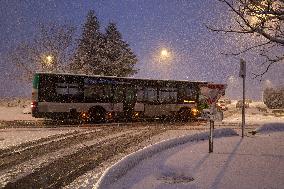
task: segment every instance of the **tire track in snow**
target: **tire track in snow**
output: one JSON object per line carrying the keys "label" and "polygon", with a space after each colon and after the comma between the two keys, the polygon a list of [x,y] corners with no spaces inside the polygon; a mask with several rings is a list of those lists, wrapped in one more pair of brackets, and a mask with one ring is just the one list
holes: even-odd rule
{"label": "tire track in snow", "polygon": [[70,183],[79,176],[91,170],[108,159],[118,154],[126,151],[129,147],[139,145],[143,141],[148,139],[155,135],[159,134],[167,130],[163,130],[150,128],[144,130],[139,134],[131,135],[125,134],[116,138],[106,141],[102,141],[97,144],[85,147],[79,150],[75,154],[68,155],[58,159],[51,163],[34,171],[34,172],[28,175],[13,182],[8,183],[4,188],[13,188],[21,186],[21,187],[28,188],[32,187],[39,188],[59,188],[64,186]]}
{"label": "tire track in snow", "polygon": [[0,172],[0,187],[4,187],[8,182],[12,182],[19,179],[24,177],[30,174],[35,170],[48,165],[49,164],[55,161],[60,158],[64,158],[64,156],[65,156],[76,153],[77,151],[81,149],[98,143],[104,141],[106,141],[124,134],[130,134],[134,132],[138,133],[137,132],[136,130],[128,130],[130,131],[115,132],[110,135],[106,137],[104,137],[96,138],[90,141],[83,141],[83,142],[71,147],[58,150],[59,151],[49,153],[41,157],[38,157],[22,163],[11,168]]}
{"label": "tire track in snow", "polygon": [[114,129],[110,127],[106,129],[101,129],[93,131],[87,131],[82,133],[80,132],[72,135],[48,139],[47,141],[41,141],[37,143],[31,143],[31,145],[30,146],[26,146],[22,148],[17,149],[17,151],[13,151],[10,153],[6,153],[1,156],[0,167],[0,171],[8,168],[12,166],[17,165],[26,161],[30,159],[36,158],[44,155],[48,153],[56,151],[62,148],[64,148],[72,146],[78,143],[79,142],[91,140],[95,137],[104,136],[108,135],[109,131],[113,129],[114,130],[121,130],[121,128],[118,128]]}

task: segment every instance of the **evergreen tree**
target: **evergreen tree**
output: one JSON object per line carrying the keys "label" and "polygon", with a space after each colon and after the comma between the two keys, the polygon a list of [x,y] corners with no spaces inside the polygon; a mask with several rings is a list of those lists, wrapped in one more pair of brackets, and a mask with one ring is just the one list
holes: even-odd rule
{"label": "evergreen tree", "polygon": [[129,47],[129,46],[126,42],[122,40],[122,37],[119,31],[118,31],[115,23],[111,23],[107,26],[106,30],[105,39],[105,50],[103,54],[103,65],[102,69],[103,75],[111,75],[123,77],[127,76],[131,76],[138,72],[136,71],[134,67],[137,62],[137,60],[136,56]]}
{"label": "evergreen tree", "polygon": [[78,45],[74,60],[71,66],[71,70],[76,73],[93,74],[97,75],[120,76],[130,76],[136,73],[134,66],[137,62],[136,55],[132,52],[127,43],[123,41],[120,33],[114,23],[110,23],[106,29],[105,35],[101,34],[99,30],[100,28],[99,23],[95,15],[94,11],[90,10],[87,16],[87,20],[83,28],[83,33]]}
{"label": "evergreen tree", "polygon": [[77,49],[77,51],[74,58],[74,61],[71,66],[71,70],[76,73],[92,74],[96,74],[97,75],[102,74],[100,70],[100,65],[102,61],[102,59],[101,55],[104,48],[103,49],[103,44],[104,40],[102,35],[99,30],[100,28],[99,22],[93,10],[90,10],[87,16],[87,19],[85,24],[83,27],[83,31],[81,39],[79,39],[79,43]]}

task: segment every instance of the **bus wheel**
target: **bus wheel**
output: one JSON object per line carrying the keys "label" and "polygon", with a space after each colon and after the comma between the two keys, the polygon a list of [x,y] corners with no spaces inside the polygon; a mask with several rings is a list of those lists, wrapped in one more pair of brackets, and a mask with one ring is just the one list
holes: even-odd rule
{"label": "bus wheel", "polygon": [[179,118],[180,121],[187,122],[189,120],[190,116],[190,109],[186,108],[182,108],[179,112],[178,114]]}
{"label": "bus wheel", "polygon": [[106,118],[106,111],[104,109],[100,108],[94,108],[96,109],[92,109],[89,111],[90,121],[92,123],[100,123],[105,122]]}

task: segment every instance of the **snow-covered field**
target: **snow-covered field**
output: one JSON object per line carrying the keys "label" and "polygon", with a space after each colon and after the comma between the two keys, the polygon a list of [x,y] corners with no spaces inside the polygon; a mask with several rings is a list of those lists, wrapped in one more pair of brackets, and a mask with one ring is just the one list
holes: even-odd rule
{"label": "snow-covered field", "polygon": [[4,99],[0,100],[0,121],[5,121],[24,120],[37,120],[31,116],[30,102],[32,102],[28,99],[22,99],[16,98],[14,99]]}
{"label": "snow-covered field", "polygon": [[5,121],[23,120],[37,120],[37,119],[32,117],[30,113],[28,113],[29,107],[25,108],[21,107],[0,107],[0,120]]}

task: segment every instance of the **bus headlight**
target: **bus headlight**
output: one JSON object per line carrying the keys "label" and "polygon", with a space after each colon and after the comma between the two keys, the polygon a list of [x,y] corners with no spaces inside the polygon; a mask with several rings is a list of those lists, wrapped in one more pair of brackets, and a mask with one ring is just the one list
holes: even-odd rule
{"label": "bus headlight", "polygon": [[84,120],[87,120],[89,118],[89,114],[87,112],[83,112],[80,114],[80,118]]}
{"label": "bus headlight", "polygon": [[108,112],[106,115],[107,119],[109,119],[109,120],[113,118],[113,113],[112,112]]}
{"label": "bus headlight", "polygon": [[199,110],[195,108],[193,108],[191,109],[191,113],[193,116],[197,116],[199,112]]}
{"label": "bus headlight", "polygon": [[138,118],[140,115],[140,113],[138,112],[134,112],[133,114],[133,118]]}

